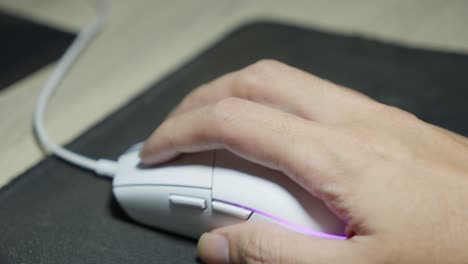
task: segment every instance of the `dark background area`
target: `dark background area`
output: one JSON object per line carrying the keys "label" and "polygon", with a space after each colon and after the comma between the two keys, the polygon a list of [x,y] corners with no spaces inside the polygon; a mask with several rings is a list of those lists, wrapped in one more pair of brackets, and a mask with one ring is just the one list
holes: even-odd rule
{"label": "dark background area", "polygon": [[[276,59],[341,84],[355,88],[382,102],[396,106],[414,113],[423,119],[468,136],[468,126],[466,119],[468,108],[465,102],[468,97],[467,84],[468,57],[463,55],[406,48],[351,36],[336,35],[288,25],[264,22],[257,22],[241,27],[164,79],[148,88],[145,92],[69,144],[71,149],[92,157],[116,158],[131,145],[146,138],[183,96],[196,86],[229,71],[235,70],[264,58]],[[95,177],[90,173],[62,162],[50,156],[19,177],[0,191],[0,263],[196,263],[196,242],[136,224],[125,217],[112,198],[110,181]]]}
{"label": "dark background area", "polygon": [[33,22],[26,19],[11,15],[0,10],[0,90],[4,89],[7,87],[59,58],[74,38],[74,33],[66,32]]}

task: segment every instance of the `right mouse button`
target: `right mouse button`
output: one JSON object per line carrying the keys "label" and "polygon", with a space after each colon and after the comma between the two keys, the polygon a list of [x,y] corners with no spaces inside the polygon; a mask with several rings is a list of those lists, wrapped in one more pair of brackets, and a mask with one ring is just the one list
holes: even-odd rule
{"label": "right mouse button", "polygon": [[215,212],[227,215],[233,216],[237,218],[245,220],[249,218],[249,217],[252,213],[253,212],[249,210],[238,206],[223,202],[217,201],[213,201],[212,204],[212,208]]}

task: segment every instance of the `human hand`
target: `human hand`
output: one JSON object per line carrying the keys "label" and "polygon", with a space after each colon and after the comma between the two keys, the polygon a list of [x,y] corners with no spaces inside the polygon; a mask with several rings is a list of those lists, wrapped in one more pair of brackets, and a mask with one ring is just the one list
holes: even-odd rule
{"label": "human hand", "polygon": [[424,122],[412,115],[396,108],[384,105],[354,91],[334,84],[275,61],[261,61],[242,70],[228,74],[200,87],[187,96],[169,117],[144,144],[141,153],[142,163],[153,164],[168,160],[181,153],[225,148],[246,159],[283,172],[313,195],[323,200],[330,209],[347,224],[347,240],[331,240],[303,235],[275,225],[245,223],[218,229],[203,235],[199,242],[199,255],[208,263],[462,263],[468,262],[468,139],[462,136]]}

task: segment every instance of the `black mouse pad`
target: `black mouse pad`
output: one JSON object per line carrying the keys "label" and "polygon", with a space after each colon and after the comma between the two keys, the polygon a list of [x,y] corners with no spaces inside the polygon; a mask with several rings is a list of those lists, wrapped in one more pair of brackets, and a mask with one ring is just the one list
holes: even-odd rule
{"label": "black mouse pad", "polygon": [[12,15],[0,10],[0,90],[4,89],[17,81],[59,58],[59,57],[69,45],[74,38],[74,34],[46,26],[18,16]]}
{"label": "black mouse pad", "polygon": [[[258,22],[246,25],[234,31],[176,71],[152,86],[141,95],[69,144],[71,149],[92,157],[116,158],[131,145],[146,138],[183,96],[196,86],[222,74],[245,66],[263,58],[274,58],[344,85],[354,87],[380,101],[409,110],[424,119],[468,136],[468,106],[465,102],[468,98],[468,56],[458,54],[412,49],[351,36],[330,34],[288,25]],[[196,263],[196,245],[194,241],[135,224],[124,215],[112,198],[110,181],[94,176],[90,173],[64,163],[53,157],[48,157],[0,191],[0,263]]]}

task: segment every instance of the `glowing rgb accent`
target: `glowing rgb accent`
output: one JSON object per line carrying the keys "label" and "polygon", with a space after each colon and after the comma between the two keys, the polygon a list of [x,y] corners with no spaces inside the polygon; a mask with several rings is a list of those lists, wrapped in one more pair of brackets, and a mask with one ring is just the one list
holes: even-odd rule
{"label": "glowing rgb accent", "polygon": [[344,236],[330,234],[318,231],[312,230],[303,226],[293,223],[285,219],[272,215],[268,213],[257,210],[236,204],[224,201],[219,201],[221,202],[230,204],[235,206],[240,207],[271,219],[280,224],[287,227],[304,234],[309,235],[320,238],[329,239],[341,240],[345,240],[348,238]]}

